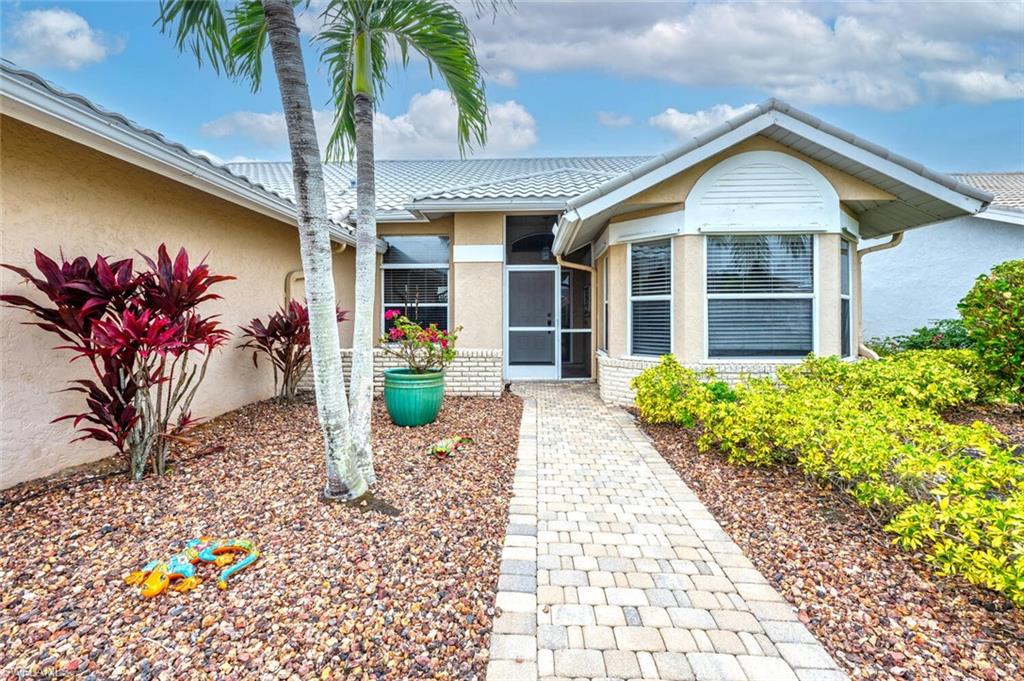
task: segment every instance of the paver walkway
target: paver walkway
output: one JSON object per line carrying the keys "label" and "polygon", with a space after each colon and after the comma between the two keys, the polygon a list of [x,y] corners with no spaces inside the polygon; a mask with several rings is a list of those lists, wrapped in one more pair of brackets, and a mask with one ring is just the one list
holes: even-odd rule
{"label": "paver walkway", "polygon": [[755,681],[837,681],[846,678],[822,646],[797,619],[794,609],[779,596],[622,410],[602,404],[592,383],[527,383],[514,385],[514,391],[525,399],[515,480],[496,602],[502,613],[494,622],[487,681],[530,679],[675,679]]}

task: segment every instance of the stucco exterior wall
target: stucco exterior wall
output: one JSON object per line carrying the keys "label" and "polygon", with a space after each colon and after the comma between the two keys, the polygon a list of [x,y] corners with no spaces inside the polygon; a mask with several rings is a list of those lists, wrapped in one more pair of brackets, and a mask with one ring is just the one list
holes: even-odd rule
{"label": "stucco exterior wall", "polygon": [[[460,346],[470,348],[503,349],[503,264],[501,260],[482,262],[467,262],[455,256],[453,264],[454,324],[463,326],[459,339]],[[494,246],[496,252],[502,253],[504,241],[504,213],[458,213],[453,216],[453,246],[457,251],[459,246]]]}
{"label": "stucco exterior wall", "polygon": [[[203,309],[220,316],[221,323],[234,333],[254,316],[264,316],[283,303],[285,274],[300,267],[298,240],[294,227],[242,208],[4,116],[0,121],[3,143],[0,149],[0,223],[4,227],[0,261],[31,268],[33,247],[54,257],[62,249],[67,256],[104,254],[121,257],[135,256],[136,249],[151,255],[162,241],[174,250],[184,245],[196,260],[205,256],[214,271],[238,277],[215,288],[224,299],[207,303]],[[22,323],[30,318],[21,311],[0,307],[0,376],[2,383],[0,418],[0,486],[5,487],[111,454],[111,448],[91,441],[68,444],[76,436],[69,422],[50,423],[53,418],[82,409],[80,395],[59,392],[69,380],[88,375],[81,363],[67,364],[68,353],[49,349],[60,343],[57,337]],[[272,395],[272,381],[269,366],[253,367],[250,353],[237,350],[235,339],[215,353],[204,384],[193,405],[194,415],[207,418]],[[353,248],[336,255],[335,274],[341,306],[353,308]],[[0,269],[0,291],[42,299],[13,273]],[[351,342],[351,323],[341,325],[344,346]]]}
{"label": "stucco exterior wall", "polygon": [[[862,262],[863,330],[865,338],[906,334],[935,320],[959,316],[956,305],[972,286],[976,277],[1002,261],[1024,258],[1024,226],[1003,223],[975,217],[966,217],[906,232],[902,243],[893,249],[866,255]],[[881,241],[864,241],[859,248],[869,247]]]}

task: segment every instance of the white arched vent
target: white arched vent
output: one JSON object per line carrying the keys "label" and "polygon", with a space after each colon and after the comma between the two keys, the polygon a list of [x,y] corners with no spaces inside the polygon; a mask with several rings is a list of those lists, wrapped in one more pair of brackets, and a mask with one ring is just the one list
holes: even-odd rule
{"label": "white arched vent", "polygon": [[756,151],[738,154],[722,161],[707,171],[695,184],[685,202],[685,232],[789,231],[840,231],[840,211],[838,195],[827,179],[811,165],[785,153],[770,151]]}

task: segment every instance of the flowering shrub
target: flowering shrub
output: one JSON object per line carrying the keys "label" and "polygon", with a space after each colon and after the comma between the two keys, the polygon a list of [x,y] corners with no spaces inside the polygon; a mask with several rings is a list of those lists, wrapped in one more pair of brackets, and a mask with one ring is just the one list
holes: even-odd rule
{"label": "flowering shrub", "polygon": [[989,371],[1008,381],[1011,399],[1017,402],[1024,402],[1024,260],[1013,260],[1004,262],[994,267],[989,274],[981,275],[959,305],[966,329],[974,348]]}
{"label": "flowering shrub", "polygon": [[41,279],[20,266],[2,265],[22,276],[47,297],[53,307],[46,307],[19,295],[2,295],[0,300],[13,307],[22,308],[42,321],[28,322],[56,335],[67,344],[57,348],[72,351],[73,359],[86,358],[95,378],[73,380],[68,390],[85,394],[86,411],[61,417],[55,420],[72,420],[83,438],[108,442],[128,459],[133,478],[140,479],[148,465],[158,474],[164,473],[171,443],[182,438],[195,423],[189,408],[204,377],[211,351],[225,342],[229,334],[211,317],[200,315],[198,305],[220,297],[208,291],[212,285],[235,278],[211,274],[205,262],[190,268],[188,253],[182,248],[172,262],[164,245],[160,246],[155,260],[142,256],[148,268],[135,272],[132,259],[113,261],[98,255],[92,264],[84,256],[59,263],[35,250],[35,260]]}
{"label": "flowering shrub", "polygon": [[457,356],[455,345],[461,326],[452,331],[438,329],[437,324],[431,324],[425,328],[409,319],[396,310],[387,310],[384,318],[392,323],[392,327],[378,340],[385,352],[402,360],[413,373],[423,373],[444,370]]}
{"label": "flowering shrub", "polygon": [[[295,400],[298,384],[308,372],[311,361],[308,307],[301,302],[293,300],[269,316],[266,322],[258,318],[252,319],[249,326],[241,327],[242,337],[248,339],[238,347],[242,349],[253,349],[253,365],[258,367],[258,357],[261,353],[268,358],[273,368],[275,392],[279,398],[289,401]],[[337,319],[339,323],[346,320],[348,312],[337,308]]]}
{"label": "flowering shrub", "polygon": [[795,367],[779,369],[777,379],[754,379],[735,387],[735,400],[721,398],[703,376],[683,367],[671,356],[634,379],[637,409],[647,421],[702,427],[698,445],[703,451],[715,445],[733,462],[756,465],[794,464],[804,472],[846,492],[885,520],[885,528],[896,535],[895,541],[905,549],[925,551],[928,560],[943,574],[960,574],[972,582],[1003,592],[1014,602],[1024,605],[1024,462],[997,430],[979,422],[966,426],[949,424],[940,417],[940,410],[986,398],[990,383],[970,351],[910,351],[875,362],[848,363],[835,358],[812,358]]}

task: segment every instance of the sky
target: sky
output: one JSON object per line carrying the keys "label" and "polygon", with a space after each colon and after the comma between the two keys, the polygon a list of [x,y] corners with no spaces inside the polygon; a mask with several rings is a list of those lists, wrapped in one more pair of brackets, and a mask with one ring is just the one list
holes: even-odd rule
{"label": "sky", "polygon": [[[488,145],[471,151],[474,157],[658,154],[772,96],[939,171],[1024,171],[1024,1],[958,2],[658,2],[517,2],[496,15],[476,17],[466,5],[486,80],[490,117]],[[271,76],[256,94],[176,51],[172,40],[152,24],[159,11],[156,2],[27,2],[7,0],[0,7],[0,54],[13,62],[218,161],[288,159],[279,95]],[[405,70],[393,63],[388,92],[378,104],[375,131],[378,158],[457,158],[454,110],[442,83],[431,79],[424,61],[415,58]],[[307,42],[305,54],[318,127],[325,135],[333,118],[326,81],[315,47]],[[315,0],[298,20],[307,40],[321,24],[318,14],[324,0]]]}

